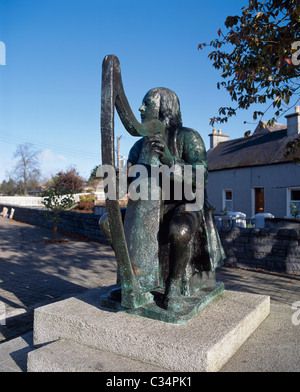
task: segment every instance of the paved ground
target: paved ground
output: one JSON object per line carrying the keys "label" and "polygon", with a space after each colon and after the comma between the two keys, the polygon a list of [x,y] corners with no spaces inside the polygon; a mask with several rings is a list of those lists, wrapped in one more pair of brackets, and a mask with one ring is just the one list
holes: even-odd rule
{"label": "paved ground", "polygon": [[[116,263],[110,247],[96,242],[79,240],[69,237],[60,236],[59,238],[67,240],[67,243],[50,243],[46,242],[51,238],[51,231],[9,220],[0,218],[0,300],[5,304],[7,321],[6,327],[0,326],[0,341],[9,339],[27,330],[32,328],[32,310],[38,306],[52,302],[62,298],[81,293],[89,289],[114,284],[115,280]],[[13,315],[25,312],[28,316],[19,322],[15,322]]]}
{"label": "paved ground", "polygon": [[[26,355],[32,345],[33,311],[36,307],[68,297],[82,293],[90,289],[111,285],[115,283],[116,269],[116,262],[112,251],[109,246],[91,241],[86,241],[64,236],[59,236],[67,242],[57,244],[47,242],[51,236],[50,231],[0,217],[0,351],[0,371],[26,371]],[[300,326],[296,327],[291,322],[292,315],[291,310],[292,304],[300,300],[300,276],[230,268],[222,268],[217,271],[218,280],[223,281],[227,290],[243,291],[260,294],[270,295],[273,308],[273,323],[280,324],[280,316],[285,314],[284,330],[290,329],[289,340],[294,339],[299,347]],[[5,325],[1,325],[1,313],[5,309]],[[300,359],[297,351],[296,368],[300,371]],[[280,339],[280,329],[277,332]]]}

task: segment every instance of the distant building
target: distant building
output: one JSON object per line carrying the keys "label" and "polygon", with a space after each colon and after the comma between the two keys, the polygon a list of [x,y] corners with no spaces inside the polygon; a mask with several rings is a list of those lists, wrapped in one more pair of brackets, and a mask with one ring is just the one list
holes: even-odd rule
{"label": "distant building", "polygon": [[31,190],[27,192],[28,195],[33,196],[41,196],[42,193],[46,190],[46,186],[40,186],[39,188],[38,186],[36,190]]}
{"label": "distant building", "polygon": [[[291,217],[290,203],[294,203],[300,211],[300,165],[293,163],[292,156],[284,157],[287,143],[300,136],[300,110],[297,106],[295,113],[286,116],[288,125],[276,124],[272,127],[267,127],[265,123],[261,123],[252,136],[229,140],[229,135],[223,135],[221,131],[214,130],[210,135],[210,148],[207,152],[209,171],[209,180],[207,188],[209,201],[216,207],[215,214],[220,214],[223,210],[246,213],[248,219],[259,213],[270,213],[279,218]],[[300,159],[300,150],[296,155]]]}

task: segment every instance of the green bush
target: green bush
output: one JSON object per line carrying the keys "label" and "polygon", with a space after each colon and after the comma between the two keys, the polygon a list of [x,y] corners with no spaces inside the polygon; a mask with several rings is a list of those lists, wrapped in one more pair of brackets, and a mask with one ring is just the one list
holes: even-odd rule
{"label": "green bush", "polygon": [[[60,212],[64,210],[69,209],[74,203],[74,199],[72,194],[67,194],[67,190],[63,188],[59,189],[52,187],[47,190],[44,194],[44,198],[42,202],[47,210],[46,215],[47,219],[51,220],[53,223],[52,239],[54,240],[56,239],[57,225],[60,220]],[[52,214],[48,214],[51,210]]]}
{"label": "green bush", "polygon": [[94,202],[95,200],[95,195],[91,194],[87,194],[89,195],[84,195],[80,196],[80,202]]}

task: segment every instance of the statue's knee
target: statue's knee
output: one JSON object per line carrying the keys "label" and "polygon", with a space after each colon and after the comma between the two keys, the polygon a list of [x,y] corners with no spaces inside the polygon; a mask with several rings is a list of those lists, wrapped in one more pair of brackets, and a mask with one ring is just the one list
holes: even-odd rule
{"label": "statue's knee", "polygon": [[189,224],[187,223],[178,223],[180,222],[171,224],[169,234],[169,241],[174,244],[178,245],[185,246],[190,242],[192,235],[191,229]]}
{"label": "statue's knee", "polygon": [[108,238],[106,239],[111,240],[111,235],[110,230],[108,217],[107,213],[103,215],[102,215],[99,220],[99,225],[105,238]]}
{"label": "statue's knee", "polygon": [[108,214],[106,213],[104,214],[100,217],[99,222],[100,227],[101,229],[104,225],[105,227],[108,221]]}

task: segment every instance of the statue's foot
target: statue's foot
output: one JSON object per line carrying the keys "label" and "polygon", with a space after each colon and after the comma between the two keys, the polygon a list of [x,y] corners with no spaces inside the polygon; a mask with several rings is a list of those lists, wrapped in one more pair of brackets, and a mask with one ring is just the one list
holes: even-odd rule
{"label": "statue's foot", "polygon": [[164,308],[167,310],[174,311],[178,311],[182,309],[184,305],[184,301],[183,298],[181,291],[181,284],[180,280],[179,282],[175,280],[170,280],[167,285],[166,292],[165,290]]}
{"label": "statue's foot", "polygon": [[112,289],[109,294],[109,298],[113,300],[115,300],[121,302],[121,287],[117,287],[117,288]]}
{"label": "statue's foot", "polygon": [[178,311],[182,310],[185,306],[186,305],[185,303],[184,296],[180,295],[182,296],[170,297],[166,297],[164,303],[164,307],[166,310],[173,311]]}

